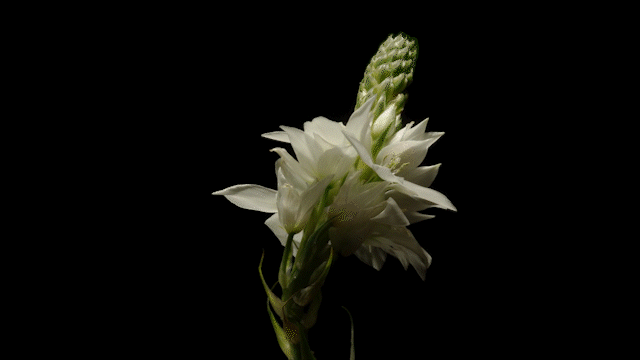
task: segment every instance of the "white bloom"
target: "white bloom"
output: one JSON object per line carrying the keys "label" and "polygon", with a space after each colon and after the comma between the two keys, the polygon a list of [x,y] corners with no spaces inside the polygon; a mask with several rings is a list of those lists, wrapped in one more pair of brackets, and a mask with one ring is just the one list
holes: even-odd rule
{"label": "white bloom", "polygon": [[292,234],[298,233],[302,231],[314,207],[317,203],[332,179],[332,176],[328,176],[321,181],[312,184],[303,188],[298,188],[288,181],[283,172],[281,167],[282,159],[279,159],[276,163],[276,171],[278,182],[278,191],[276,197],[276,201],[279,219],[286,232]]}
{"label": "white bloom", "polygon": [[437,173],[439,165],[423,167],[418,167],[426,155],[429,146],[439,138],[443,133],[424,133],[427,121],[426,119],[413,129],[412,122],[392,136],[387,145],[381,149],[375,160],[372,158],[370,145],[359,140],[347,132],[342,132],[356,150],[362,162],[371,168],[381,179],[397,185],[396,190],[412,197],[433,203],[433,206],[456,211],[455,207],[446,196],[435,190],[428,188]]}
{"label": "white bloom", "polygon": [[286,176],[296,181],[310,182],[323,179],[327,176],[333,176],[334,180],[340,179],[352,169],[358,155],[345,134],[349,134],[361,142],[370,146],[371,140],[369,135],[371,122],[369,110],[375,99],[372,98],[351,115],[346,125],[329,120],[323,117],[318,117],[309,122],[304,122],[304,131],[286,126],[281,126],[282,131],[278,131],[264,134],[261,136],[274,140],[290,143],[296,156],[297,160],[290,155],[286,149],[277,147],[271,150],[280,155],[283,160],[282,168]]}
{"label": "white bloom", "polygon": [[[346,125],[320,117],[304,123],[303,130],[281,125],[282,130],[262,135],[267,138],[291,144],[296,158],[283,148],[271,149],[281,157],[276,161],[277,191],[257,185],[238,185],[213,193],[222,195],[241,208],[273,213],[265,223],[285,246],[288,234],[295,234],[293,252],[295,256],[309,218],[320,201],[332,201],[322,213],[332,220],[328,232],[332,247],[344,256],[354,254],[364,262],[379,270],[389,254],[398,258],[405,268],[412,265],[423,279],[432,257],[418,244],[406,225],[434,217],[419,212],[432,207],[456,210],[446,196],[429,187],[437,175],[440,165],[420,166],[429,148],[443,133],[425,132],[427,119],[416,125],[412,122],[396,132],[397,122],[392,110],[383,113],[378,119],[376,129],[372,127],[372,98],[352,114]],[[378,138],[372,139],[372,131],[377,133]],[[327,188],[331,189],[324,198]],[[388,127],[394,131],[384,131]]]}
{"label": "white bloom", "polygon": [[386,254],[390,254],[400,260],[406,270],[410,263],[424,281],[426,270],[431,262],[431,257],[418,243],[411,233],[406,227],[410,222],[394,198],[385,196],[385,190],[391,185],[385,181],[381,181],[364,184],[359,181],[360,172],[356,172],[348,177],[329,208],[328,213],[332,220],[332,226],[329,231],[329,237],[333,248],[344,256],[355,253],[358,258],[379,271],[386,258]]}

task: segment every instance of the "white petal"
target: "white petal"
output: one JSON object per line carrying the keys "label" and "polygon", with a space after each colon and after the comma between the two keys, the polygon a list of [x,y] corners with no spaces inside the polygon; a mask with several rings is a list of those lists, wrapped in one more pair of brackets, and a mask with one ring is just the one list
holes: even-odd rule
{"label": "white petal", "polygon": [[345,135],[350,142],[355,148],[363,162],[374,170],[379,177],[392,183],[398,183],[404,188],[404,192],[432,202],[442,208],[456,211],[456,208],[446,196],[432,189],[421,186],[405,180],[404,178],[397,176],[391,172],[389,168],[382,166],[373,163],[371,156],[364,146],[356,139],[352,136],[345,132]]}
{"label": "white petal", "polygon": [[405,215],[409,222],[412,224],[422,221],[430,219],[434,219],[435,215],[421,214],[423,213],[415,212],[407,212],[409,213],[405,213]]}
{"label": "white petal", "polygon": [[382,226],[380,235],[375,237],[371,240],[367,241],[367,245],[377,247],[398,259],[406,270],[409,264],[414,267],[423,281],[425,280],[426,270],[429,266],[431,262],[431,257],[419,244],[409,230],[404,227],[394,227]]}
{"label": "white petal", "polygon": [[436,204],[426,200],[417,198],[411,195],[405,193],[405,190],[398,184],[392,184],[387,187],[387,191],[385,193],[385,197],[392,197],[396,202],[405,215],[409,212],[417,211],[421,211],[435,206]]}
{"label": "white petal", "polygon": [[[282,226],[277,213],[275,213],[265,221],[265,225],[269,227],[279,240],[284,248],[286,245],[288,234]],[[293,250],[293,255],[296,256],[303,234],[303,232],[294,235],[293,241],[294,243]]]}
{"label": "white petal", "polygon": [[384,263],[386,259],[387,253],[378,248],[370,246],[363,245],[354,253],[360,260],[369,265],[373,267],[379,271]]}
{"label": "white petal", "polygon": [[284,175],[288,182],[292,184],[296,189],[302,189],[306,188],[307,184],[313,181],[313,177],[305,170],[302,167],[299,162],[292,157],[285,148],[274,148],[269,151],[276,152],[282,158],[281,167]]}
{"label": "white petal", "polygon": [[404,183],[400,183],[407,191],[421,199],[427,200],[433,202],[437,207],[450,210],[457,211],[457,209],[445,195],[437,191],[430,188],[420,186],[416,184],[406,181],[402,182]]}
{"label": "white petal", "polygon": [[298,208],[301,198],[291,184],[285,183],[279,187],[276,198],[279,217],[287,232],[298,232],[294,230],[297,224]]}
{"label": "white petal", "polygon": [[317,164],[317,176],[321,178],[330,175],[334,175],[335,178],[340,178],[350,170],[356,159],[356,153],[350,145],[348,148],[341,148],[335,147],[324,152],[320,157]]}
{"label": "white petal", "polygon": [[313,208],[318,202],[321,196],[324,194],[325,190],[331,181],[333,176],[329,176],[324,179],[311,186],[300,196],[301,200],[298,205],[298,224],[305,224],[307,221]]}
{"label": "white petal", "polygon": [[261,135],[262,137],[270,139],[287,143],[290,143],[289,137],[286,132],[282,131],[274,131],[276,132],[272,132],[266,133]]}
{"label": "white petal", "polygon": [[401,210],[393,198],[388,198],[386,201],[386,206],[383,211],[376,216],[370,219],[373,221],[383,224],[401,226],[406,226],[410,224],[410,223]]}
{"label": "white petal", "polygon": [[437,165],[426,166],[422,166],[412,170],[408,172],[404,175],[405,179],[412,182],[424,187],[429,187],[433,182],[438,174],[439,168],[442,164],[435,164]]}
{"label": "white petal", "polygon": [[414,127],[412,128],[408,128],[404,134],[402,140],[423,140],[422,136],[424,135],[428,121],[430,119],[427,118]]}
{"label": "white petal", "polygon": [[302,167],[309,173],[313,173],[318,158],[322,151],[321,147],[310,136],[299,129],[286,126],[280,126],[288,135],[297,158]]}
{"label": "white petal", "polygon": [[345,132],[345,131],[355,136],[358,140],[362,141],[366,138],[365,134],[371,126],[372,115],[370,113],[371,108],[376,99],[376,96],[373,96],[366,102],[357,110],[351,115],[346,125],[346,129],[342,131]]}
{"label": "white petal", "polygon": [[278,213],[275,213],[265,221],[265,225],[267,225],[272,231],[280,241],[283,246],[285,246],[287,240],[288,234],[282,226],[280,221]]}
{"label": "white petal", "polygon": [[310,122],[304,122],[304,129],[305,133],[317,135],[327,142],[335,146],[344,146],[346,141],[342,131],[345,127],[343,123],[332,121],[324,117],[316,117]]}
{"label": "white petal", "polygon": [[277,212],[276,201],[276,191],[259,185],[247,184],[237,185],[212,193],[212,195],[223,195],[231,202],[237,206],[246,209],[271,213]]}

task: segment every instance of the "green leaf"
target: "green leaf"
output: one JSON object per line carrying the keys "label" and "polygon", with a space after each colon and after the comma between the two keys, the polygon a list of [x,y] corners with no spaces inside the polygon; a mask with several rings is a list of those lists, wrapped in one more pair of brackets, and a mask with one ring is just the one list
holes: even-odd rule
{"label": "green leaf", "polygon": [[264,251],[260,260],[259,269],[259,273],[264,289],[267,294],[269,303],[271,304],[278,315],[282,320],[283,316],[283,311],[282,311],[284,304],[282,300],[277,296],[271,290],[266,283],[262,271],[262,265],[264,257]]}
{"label": "green leaf", "polygon": [[278,277],[278,279],[282,288],[288,287],[289,283],[289,277],[292,265],[292,248],[293,238],[294,234],[289,234],[287,240],[280,267]]}
{"label": "green leaf", "polygon": [[296,350],[294,346],[287,340],[287,336],[284,330],[279,324],[272,313],[271,308],[269,301],[267,301],[267,308],[270,319],[277,337],[277,341],[281,349],[286,356],[288,360],[293,360],[295,355],[294,353]]}
{"label": "green leaf", "polygon": [[348,314],[350,319],[351,327],[351,339],[350,356],[350,360],[355,360],[355,356],[354,337],[354,332],[353,319],[351,314],[346,307],[342,306],[342,307]]}

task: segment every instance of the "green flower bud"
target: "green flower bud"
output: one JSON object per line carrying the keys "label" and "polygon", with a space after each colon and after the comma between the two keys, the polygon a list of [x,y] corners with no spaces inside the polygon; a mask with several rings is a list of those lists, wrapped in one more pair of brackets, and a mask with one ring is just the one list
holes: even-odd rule
{"label": "green flower bud", "polygon": [[[413,72],[417,58],[417,41],[401,33],[395,37],[391,36],[380,46],[377,52],[372,58],[365,71],[363,79],[360,83],[355,110],[372,97],[376,96],[376,102],[373,106],[373,129],[372,136],[375,141],[384,133],[386,138],[392,136],[401,124],[400,115],[408,98],[403,92],[413,79]],[[385,113],[389,108],[394,108],[393,114]],[[384,112],[385,116],[381,117]],[[379,121],[384,123],[377,123]]]}

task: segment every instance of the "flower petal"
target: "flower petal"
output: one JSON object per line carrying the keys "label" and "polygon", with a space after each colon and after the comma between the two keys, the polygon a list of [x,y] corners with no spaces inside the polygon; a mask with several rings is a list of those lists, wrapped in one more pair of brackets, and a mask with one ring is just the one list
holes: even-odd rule
{"label": "flower petal", "polygon": [[408,265],[412,265],[416,270],[423,281],[425,280],[426,272],[431,263],[431,257],[419,244],[413,235],[406,227],[396,226],[392,227],[386,226],[380,226],[380,232],[378,236],[371,237],[373,238],[366,241],[366,245],[376,247],[399,259],[406,271]]}
{"label": "flower petal", "polygon": [[328,143],[334,146],[345,146],[346,140],[342,132],[345,128],[344,124],[330,120],[324,117],[316,117],[310,122],[304,122],[304,132],[316,136],[318,136]]}
{"label": "flower petal", "polygon": [[307,171],[303,169],[299,162],[295,159],[288,153],[286,149],[282,148],[274,148],[269,151],[276,152],[280,156],[282,160],[281,165],[282,170],[287,181],[293,185],[297,189],[304,189],[306,186],[306,184],[312,182],[313,178]]}
{"label": "flower petal", "polygon": [[429,187],[433,182],[438,174],[439,168],[442,164],[434,164],[436,165],[418,167],[409,172],[404,176],[406,180],[414,183],[424,187]]}
{"label": "flower petal", "polygon": [[[278,213],[275,213],[265,221],[265,223],[278,239],[284,248],[286,245],[288,234],[282,226],[279,217]],[[292,248],[294,258],[297,254],[297,249],[299,248],[302,237],[304,232],[300,232],[294,236],[293,240],[294,244]]]}
{"label": "flower petal", "polygon": [[300,221],[306,222],[311,211],[325,191],[328,185],[329,185],[333,178],[332,176],[328,176],[320,181],[312,185],[302,193],[301,198],[298,209],[299,215],[301,217]]}
{"label": "flower petal", "polygon": [[247,184],[242,184],[229,187],[225,189],[212,193],[212,195],[223,195],[231,202],[237,206],[245,209],[271,213],[277,212],[276,201],[276,191],[259,185]]}
{"label": "flower petal", "polygon": [[371,108],[376,99],[376,96],[373,96],[351,115],[346,125],[345,131],[344,129],[343,134],[346,132],[351,134],[361,141],[364,141],[366,137],[365,135],[367,130],[370,129],[372,117],[370,113]]}
{"label": "flower petal", "polygon": [[280,126],[288,135],[295,154],[300,165],[309,173],[313,173],[314,167],[317,161],[317,158],[322,151],[319,145],[307,134],[306,134],[301,130],[296,128],[285,126]]}
{"label": "flower petal", "polygon": [[263,134],[261,136],[269,139],[283,142],[288,143],[290,143],[289,137],[286,132],[282,131],[274,131],[276,132],[271,132]]}
{"label": "flower petal", "polygon": [[427,118],[419,123],[414,127],[408,127],[402,138],[402,140],[423,140],[423,135],[424,135],[429,118]]}
{"label": "flower petal", "polygon": [[419,213],[420,212],[412,212],[404,213],[409,222],[412,224],[422,221],[430,219],[434,219],[435,215],[431,215]]}
{"label": "flower petal", "polygon": [[362,245],[354,254],[362,261],[368,265],[379,271],[382,267],[387,257],[387,253],[376,247],[371,246],[367,245]]}
{"label": "flower petal", "polygon": [[370,220],[383,224],[394,226],[406,226],[410,224],[410,223],[401,210],[393,198],[388,198],[386,201],[387,204],[383,211]]}

